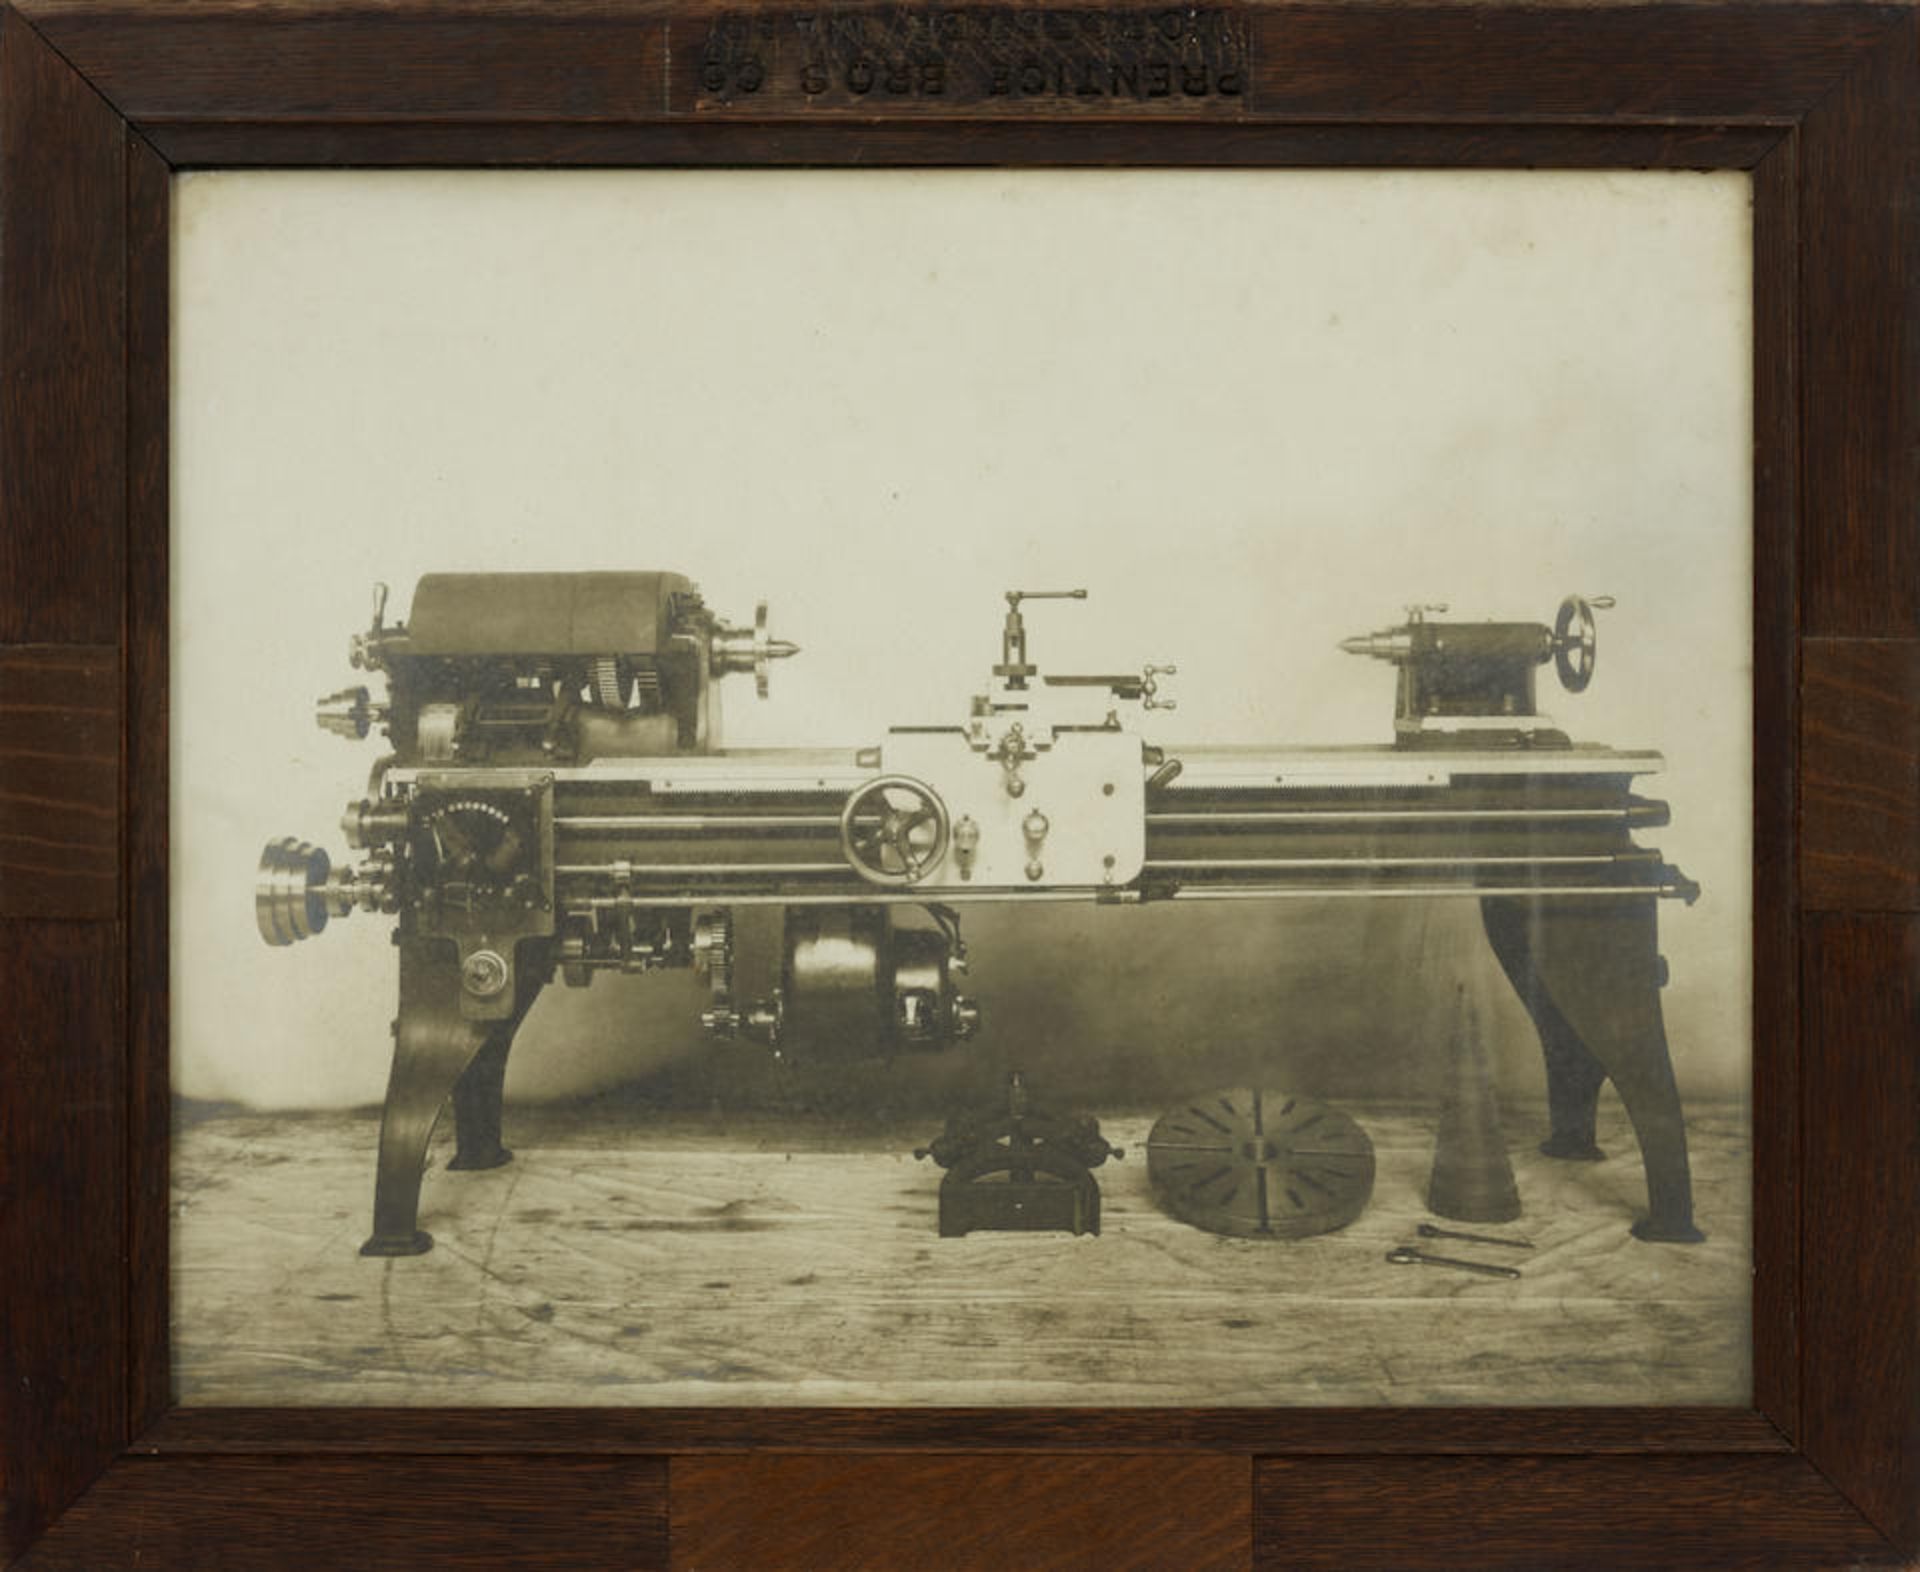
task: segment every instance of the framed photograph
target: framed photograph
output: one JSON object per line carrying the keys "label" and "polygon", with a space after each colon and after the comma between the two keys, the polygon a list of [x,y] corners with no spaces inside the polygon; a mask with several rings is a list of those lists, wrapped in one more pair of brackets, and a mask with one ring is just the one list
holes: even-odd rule
{"label": "framed photograph", "polygon": [[[185,1404],[1320,1405],[1749,1400],[1751,202],[1737,172],[1023,170],[189,172],[174,183],[173,1370]],[[1116,325],[1166,291],[1184,303],[1116,378]],[[652,304],[693,288],[687,257],[704,258],[694,333],[664,335]],[[282,573],[299,540],[299,596],[249,594]],[[1597,1065],[1632,1090],[1596,1123]],[[770,206],[812,245],[756,241]],[[843,230],[900,236],[849,256]],[[755,454],[714,491],[746,430]]]}
{"label": "framed photograph", "polygon": [[104,10],[82,3],[8,10],[0,27],[0,354],[9,369],[3,884],[22,1051],[9,1065],[8,1538],[36,1563],[509,1565],[987,1565],[1015,1554],[1156,1566],[1892,1562],[1915,1547],[1912,1243],[1875,1223],[1910,1211],[1917,721],[1916,25],[1907,9],[855,8],[837,11]]}

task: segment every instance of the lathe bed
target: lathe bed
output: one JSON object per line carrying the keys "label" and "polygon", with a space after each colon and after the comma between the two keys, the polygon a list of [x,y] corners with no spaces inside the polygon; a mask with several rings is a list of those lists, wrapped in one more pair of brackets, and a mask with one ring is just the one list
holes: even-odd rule
{"label": "lathe bed", "polygon": [[[1309,748],[1206,747],[1179,750],[1182,773],[1146,803],[1139,877],[1123,883],[923,882],[898,890],[876,889],[861,879],[840,852],[841,809],[849,794],[892,766],[893,748],[882,746],[876,767],[870,750],[759,750],[538,772],[552,778],[556,886],[562,903],[615,904],[602,887],[619,881],[630,887],[620,903],[683,906],[697,881],[700,898],[730,904],[893,903],[993,901],[1323,897],[1687,895],[1692,886],[1631,835],[1668,824],[1666,804],[1632,794],[1632,780],[1663,768],[1659,754],[1583,746],[1548,755],[1416,754],[1372,746]],[[391,772],[394,785],[446,785],[449,776],[426,770]],[[1045,795],[1037,770],[1030,800]]]}

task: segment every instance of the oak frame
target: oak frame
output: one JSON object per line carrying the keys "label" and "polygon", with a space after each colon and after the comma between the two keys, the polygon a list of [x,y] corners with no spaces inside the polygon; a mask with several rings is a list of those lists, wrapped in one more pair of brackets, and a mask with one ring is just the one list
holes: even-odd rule
{"label": "oak frame", "polygon": [[[876,1533],[904,1565],[1083,1553],[1151,1565],[1851,1565],[1920,1555],[1920,1239],[1875,1224],[1920,1213],[1920,1149],[1911,1136],[1920,1018],[1920,13],[1905,4],[1251,5],[1226,9],[1250,39],[1244,91],[1218,112],[1102,114],[1008,99],[939,111],[704,102],[675,75],[668,37],[699,37],[716,13],[704,0],[388,0],[343,11],[304,0],[27,0],[0,8],[0,712],[0,945],[13,1021],[0,1079],[0,1468],[5,1550],[53,1566],[242,1564],[509,1566],[537,1544],[542,1565],[778,1562]],[[480,1410],[178,1410],[167,1393],[167,178],[174,167],[361,164],[838,164],[1649,166],[1748,168],[1755,188],[1755,1403],[1750,1410]],[[1174,1474],[1188,1481],[1186,1520],[1169,1524],[1156,1492]]]}

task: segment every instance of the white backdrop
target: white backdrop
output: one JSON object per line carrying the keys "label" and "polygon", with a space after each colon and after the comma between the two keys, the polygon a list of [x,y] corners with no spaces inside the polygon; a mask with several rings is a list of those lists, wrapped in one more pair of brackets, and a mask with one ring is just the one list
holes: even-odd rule
{"label": "white backdrop", "polygon": [[[1179,710],[1152,723],[1164,743],[1387,741],[1393,674],[1335,649],[1340,637],[1393,624],[1406,601],[1449,600],[1457,617],[1549,620],[1564,593],[1611,594],[1594,685],[1575,699],[1542,673],[1542,701],[1579,739],[1665,751],[1674,825],[1650,837],[1707,890],[1697,907],[1662,906],[1668,1013],[1683,1088],[1737,1093],[1749,1063],[1750,194],[1739,174],[1265,172],[210,173],[175,181],[173,746],[175,1083],[180,1093],[274,1106],[366,1104],[384,1090],[394,970],[384,922],[360,916],[289,952],[262,946],[251,914],[253,865],[266,838],[292,832],[344,852],[335,822],[378,752],[319,732],[311,700],[350,681],[345,640],[365,624],[372,581],[389,581],[398,617],[423,571],[660,568],[688,572],[722,613],[745,620],[759,596],[805,653],[776,670],[770,704],[729,683],[729,744],[872,743],[889,724],[956,722],[996,656],[1002,589],[1088,587],[1090,601],[1030,609],[1032,651],[1056,671],[1177,661]],[[676,976],[558,996],[535,1011],[510,1071],[510,1096],[564,1095],[604,1086],[697,1046],[692,982]],[[1143,965],[1136,928],[1105,929],[1052,918],[1072,954],[1061,1031]],[[1233,906],[1243,972],[1272,944],[1327,967],[1357,921]],[[1219,914],[1154,926],[1152,1010],[1186,1019],[1181,934],[1219,950]],[[1506,1074],[1538,1089],[1537,1050],[1505,1051]],[[997,979],[984,965],[974,979],[993,1021]]]}

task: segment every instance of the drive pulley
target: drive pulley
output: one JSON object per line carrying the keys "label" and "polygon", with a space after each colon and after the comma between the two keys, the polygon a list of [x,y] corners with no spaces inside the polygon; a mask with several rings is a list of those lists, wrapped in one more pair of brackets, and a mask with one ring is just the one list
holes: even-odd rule
{"label": "drive pulley", "polygon": [[280,837],[266,844],[258,868],[255,892],[256,919],[263,941],[274,947],[286,947],[324,932],[330,918],[346,917],[355,910],[392,911],[397,909],[393,888],[393,859],[385,849],[370,851],[359,868],[334,866],[326,851],[295,837]]}
{"label": "drive pulley", "polygon": [[323,932],[331,915],[325,894],[332,868],[327,852],[295,837],[282,837],[268,843],[263,851],[256,880],[256,918],[262,938],[271,946],[285,947]]}

